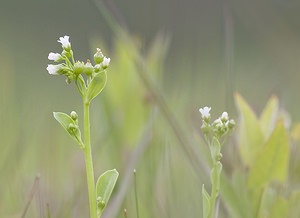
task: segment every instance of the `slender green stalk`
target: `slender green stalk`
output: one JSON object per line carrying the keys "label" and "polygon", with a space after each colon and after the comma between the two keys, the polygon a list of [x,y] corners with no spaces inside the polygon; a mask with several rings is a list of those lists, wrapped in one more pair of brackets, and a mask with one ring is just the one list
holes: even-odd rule
{"label": "slender green stalk", "polygon": [[[216,200],[218,196],[218,193],[216,181],[215,182],[213,178],[212,182],[211,197],[210,201],[211,205],[210,209],[209,216],[208,218],[212,218],[214,217],[215,209],[216,211],[215,204]],[[215,162],[213,168],[212,172],[216,174],[214,175],[213,176],[213,177],[218,176],[215,169],[217,168],[216,164]],[[219,178],[218,179],[219,181]]]}
{"label": "slender green stalk", "polygon": [[86,102],[84,102],[84,144],[85,146],[83,150],[84,151],[84,155],[86,168],[87,181],[88,189],[89,200],[90,212],[90,217],[93,218],[97,218],[97,210],[95,185],[94,174],[93,166],[91,149],[90,130],[90,123],[89,108],[90,104]]}

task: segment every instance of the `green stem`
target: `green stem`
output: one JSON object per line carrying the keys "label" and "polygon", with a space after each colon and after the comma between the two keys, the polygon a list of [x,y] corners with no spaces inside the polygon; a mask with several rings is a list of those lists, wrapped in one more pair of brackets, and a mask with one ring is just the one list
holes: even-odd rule
{"label": "green stem", "polygon": [[94,174],[92,156],[91,150],[90,129],[89,107],[90,106],[89,102],[84,102],[84,142],[85,146],[83,150],[84,154],[86,169],[87,180],[88,190],[89,199],[90,215],[91,218],[97,218],[97,211],[96,196],[95,185]]}
{"label": "green stem", "polygon": [[212,182],[211,180],[212,184],[211,195],[210,201],[211,199],[210,205],[211,205],[209,214],[209,218],[213,218],[214,216],[215,209],[215,205],[216,199],[218,195],[217,184],[216,178],[219,179],[217,174],[216,168],[216,164],[215,162],[212,170],[213,173],[211,173],[216,175],[212,175]]}

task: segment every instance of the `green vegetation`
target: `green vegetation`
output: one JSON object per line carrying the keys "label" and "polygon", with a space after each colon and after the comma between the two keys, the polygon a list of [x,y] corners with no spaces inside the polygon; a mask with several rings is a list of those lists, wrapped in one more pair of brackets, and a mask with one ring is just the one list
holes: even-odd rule
{"label": "green vegetation", "polygon": [[[219,186],[218,195],[214,193],[214,211],[219,217],[244,218],[268,218],[297,217],[300,212],[300,173],[299,124],[289,118],[288,113],[280,107],[279,99],[275,96],[270,97],[259,116],[255,112],[254,106],[257,102],[248,102],[239,94],[230,97],[235,101],[237,116],[233,116],[234,112],[230,110],[230,114],[236,121],[236,126],[224,142],[216,141],[215,137],[207,139],[201,132],[201,115],[197,110],[208,103],[216,113],[228,110],[221,103],[221,95],[217,99],[210,93],[219,81],[205,78],[194,78],[212,82],[201,88],[198,94],[191,93],[179,72],[174,72],[174,77],[167,81],[164,75],[168,39],[162,35],[158,36],[149,48],[141,48],[139,42],[121,28],[106,13],[106,18],[114,30],[115,37],[112,50],[107,49],[100,39],[91,40],[91,48],[101,47],[111,58],[105,90],[102,78],[94,81],[103,84],[88,91],[88,84],[92,84],[96,77],[83,81],[73,82],[67,87],[62,80],[49,76],[50,84],[45,86],[32,82],[35,92],[23,99],[20,98],[12,69],[14,64],[7,59],[2,66],[6,73],[0,73],[1,105],[0,114],[1,118],[0,187],[0,217],[87,217],[89,213],[89,199],[98,200],[98,215],[108,218],[115,217],[139,217],[143,218],[164,217],[178,218],[187,217],[201,217],[203,213],[203,183],[206,190],[212,190],[210,172],[220,160],[222,169],[218,175]],[[58,108],[64,111],[72,111],[75,107],[78,113],[66,114],[57,111],[54,116],[72,137],[69,137],[54,121],[50,113]],[[86,181],[86,172],[97,175],[114,168],[120,173],[116,184],[116,170],[111,170],[94,180],[95,184]],[[93,170],[85,165],[85,160],[91,151],[93,155]],[[189,70],[183,59],[178,61],[173,68]],[[83,98],[83,109],[73,92],[77,87]],[[89,197],[86,186],[92,186],[97,197]],[[214,153],[206,143],[207,141],[218,150]],[[93,103],[88,110],[85,103],[93,99]],[[65,74],[68,82],[74,81],[74,77]],[[85,148],[91,141],[93,145],[85,152]],[[46,70],[40,69],[40,74],[47,74]],[[212,201],[206,191],[208,202]],[[86,128],[89,124],[90,119],[90,132]],[[222,160],[220,148],[222,144]],[[78,147],[72,145],[78,143]]]}

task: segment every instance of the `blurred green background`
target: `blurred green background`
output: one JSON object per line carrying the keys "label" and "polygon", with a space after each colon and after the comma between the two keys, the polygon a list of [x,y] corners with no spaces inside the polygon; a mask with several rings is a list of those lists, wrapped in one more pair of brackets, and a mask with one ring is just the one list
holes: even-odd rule
{"label": "blurred green background", "polygon": [[[103,48],[105,54],[112,58],[106,90],[92,103],[92,132],[96,176],[109,168],[116,168],[120,171],[119,185],[114,196],[121,196],[122,185],[131,168],[137,168],[137,184],[141,217],[196,217],[201,213],[201,184],[209,182],[200,169],[195,170],[195,165],[203,160],[199,135],[200,123],[199,107],[209,105],[216,116],[224,110],[235,116],[236,112],[233,101],[233,92],[240,92],[256,110],[260,111],[267,99],[274,94],[278,96],[282,105],[290,114],[293,121],[299,120],[300,42],[300,2],[296,0],[255,0],[251,1],[239,0],[214,1],[192,0],[160,0],[101,1],[57,1],[10,1],[0,0],[0,133],[1,137],[0,152],[0,217],[20,217],[28,200],[35,176],[40,175],[38,187],[28,212],[28,217],[46,217],[48,209],[52,217],[85,217],[88,211],[84,164],[82,155],[74,143],[57,124],[51,115],[53,111],[69,112],[75,110],[81,114],[81,101],[74,84],[67,86],[63,78],[49,75],[46,70],[49,52],[60,52],[60,46],[56,41],[60,36],[69,35],[76,60],[91,58],[97,47]],[[120,207],[116,207],[118,217],[123,217],[122,210],[127,207],[129,217],[135,217],[135,200],[132,179],[128,184]],[[165,100],[168,110],[166,114],[172,114],[180,128],[176,134],[161,107],[153,97],[153,92]],[[119,33],[106,18],[104,12],[112,16],[127,31],[129,38]],[[147,75],[152,83],[151,90],[143,81],[141,71]],[[134,166],[129,164],[136,158]],[[140,153],[136,149],[142,147]],[[187,144],[185,140],[193,142]]]}

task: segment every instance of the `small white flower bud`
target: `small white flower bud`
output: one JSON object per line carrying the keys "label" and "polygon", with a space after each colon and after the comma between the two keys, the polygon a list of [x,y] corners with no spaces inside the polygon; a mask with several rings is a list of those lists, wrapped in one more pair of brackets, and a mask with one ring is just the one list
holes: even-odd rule
{"label": "small white flower bud", "polygon": [[64,59],[63,58],[61,55],[62,54],[56,53],[51,52],[50,54],[49,52],[48,59],[53,61],[58,62]]}
{"label": "small white flower bud", "polygon": [[203,107],[205,108],[200,108],[199,111],[201,114],[202,118],[205,122],[209,122],[209,121],[211,117],[210,113],[211,107]]}
{"label": "small white flower bud", "polygon": [[104,57],[102,64],[102,68],[105,69],[109,66],[110,60],[110,58]]}
{"label": "small white flower bud", "polygon": [[87,60],[87,61],[84,67],[84,73],[88,76],[90,76],[93,72],[93,67],[90,61],[91,60]]}
{"label": "small white flower bud", "polygon": [[62,48],[67,51],[70,51],[71,47],[71,43],[69,41],[69,36],[63,36],[65,37],[60,37],[58,41],[57,39],[58,42],[62,44]]}
{"label": "small white flower bud", "polygon": [[227,112],[223,112],[221,116],[221,120],[224,122],[228,121],[229,119],[228,113]]}
{"label": "small white flower bud", "polygon": [[62,70],[63,66],[62,64],[55,65],[51,64],[48,64],[47,69],[48,73],[52,75],[60,75],[62,74]]}
{"label": "small white flower bud", "polygon": [[75,122],[78,118],[78,114],[74,111],[73,110],[70,114],[71,117]]}
{"label": "small white flower bud", "polygon": [[103,53],[102,53],[101,49],[97,48],[97,50],[95,54],[94,55],[94,60],[96,64],[99,64],[103,61],[104,57]]}
{"label": "small white flower bud", "polygon": [[236,124],[234,120],[233,119],[229,120],[226,124],[226,125],[228,128],[230,130],[235,127]]}
{"label": "small white flower bud", "polygon": [[74,65],[74,71],[75,75],[77,75],[81,74],[84,70],[84,68],[85,66],[83,62],[77,61]]}
{"label": "small white flower bud", "polygon": [[102,69],[102,68],[101,64],[96,64],[94,67],[94,72],[97,73],[101,71]]}

